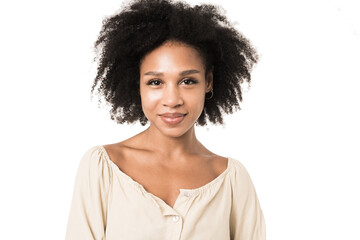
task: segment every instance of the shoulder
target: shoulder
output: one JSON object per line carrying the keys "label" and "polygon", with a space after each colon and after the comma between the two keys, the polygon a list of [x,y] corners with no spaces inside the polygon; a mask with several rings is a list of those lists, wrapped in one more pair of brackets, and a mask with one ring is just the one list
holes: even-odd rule
{"label": "shoulder", "polygon": [[104,158],[103,154],[102,145],[96,145],[88,148],[83,154],[81,159],[81,163],[84,164],[88,163],[92,161],[100,160]]}
{"label": "shoulder", "polygon": [[89,162],[93,162],[97,160],[96,159],[100,160],[101,150],[100,145],[95,145],[97,146],[92,146],[85,150],[82,156],[80,161],[80,165],[87,165],[91,163]]}
{"label": "shoulder", "polygon": [[241,189],[245,190],[251,188],[253,188],[253,184],[250,176],[247,169],[246,168],[240,161],[233,158],[229,158],[229,159],[231,166],[231,178],[232,184],[235,189]]}
{"label": "shoulder", "polygon": [[217,155],[211,157],[211,163],[212,167],[218,176],[219,175],[221,174],[228,169],[230,159]]}
{"label": "shoulder", "polygon": [[246,169],[242,162],[234,158],[229,157],[229,161],[231,161],[231,165],[232,165],[234,170],[238,172],[241,171],[246,171]]}
{"label": "shoulder", "polygon": [[83,154],[79,163],[78,170],[78,174],[90,174],[94,175],[98,174],[102,174],[109,173],[106,175],[109,175],[110,170],[109,172],[110,167],[106,152],[102,145],[96,145],[88,148]]}
{"label": "shoulder", "polygon": [[232,167],[232,171],[233,169],[234,174],[248,174],[247,170],[243,164],[239,160],[232,158],[229,157],[230,164]]}
{"label": "shoulder", "polygon": [[139,150],[131,146],[124,142],[120,142],[118,143],[109,144],[103,145],[101,146],[104,153],[107,157],[109,161],[111,161],[117,165],[119,166],[123,162],[130,159],[135,157],[138,154]]}
{"label": "shoulder", "polygon": [[208,163],[211,167],[212,171],[218,175],[219,175],[228,170],[228,167],[229,169],[231,165],[230,161],[232,161],[227,157],[222,156],[215,153],[211,151],[201,144],[201,149],[198,155],[200,159],[204,159],[205,160],[204,162]]}
{"label": "shoulder", "polygon": [[109,156],[116,155],[114,154],[119,155],[119,154],[124,155],[130,150],[131,150],[131,147],[127,144],[123,142],[119,142],[117,143],[101,145],[102,148],[106,151]]}

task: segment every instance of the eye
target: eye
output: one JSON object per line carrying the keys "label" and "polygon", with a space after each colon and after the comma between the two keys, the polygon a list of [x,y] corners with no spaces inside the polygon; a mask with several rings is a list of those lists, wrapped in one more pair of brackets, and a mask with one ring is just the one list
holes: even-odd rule
{"label": "eye", "polygon": [[190,78],[187,78],[183,80],[182,83],[184,83],[186,85],[192,85],[197,83],[199,82],[195,80]]}
{"label": "eye", "polygon": [[148,85],[153,85],[157,86],[161,84],[160,80],[154,79],[150,80],[145,84]]}

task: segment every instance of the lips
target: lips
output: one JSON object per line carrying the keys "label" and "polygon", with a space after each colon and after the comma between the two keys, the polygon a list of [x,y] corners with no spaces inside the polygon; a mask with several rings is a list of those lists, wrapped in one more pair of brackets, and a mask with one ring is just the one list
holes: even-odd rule
{"label": "lips", "polygon": [[165,114],[161,114],[159,115],[167,118],[175,118],[184,116],[187,114],[179,113],[163,113]]}
{"label": "lips", "polygon": [[161,119],[167,124],[174,125],[180,123],[184,118],[187,114],[181,113],[163,113],[165,114],[160,114]]}

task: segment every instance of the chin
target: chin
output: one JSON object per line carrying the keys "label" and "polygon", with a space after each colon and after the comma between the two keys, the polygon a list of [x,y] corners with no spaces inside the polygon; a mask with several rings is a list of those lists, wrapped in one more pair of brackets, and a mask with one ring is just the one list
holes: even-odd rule
{"label": "chin", "polygon": [[176,126],[169,126],[161,122],[159,122],[155,124],[150,124],[158,130],[156,131],[158,131],[165,136],[175,138],[181,137],[190,131],[194,126],[194,124],[190,125],[190,126],[185,122],[181,122],[184,124],[180,124]]}
{"label": "chin", "polygon": [[180,128],[162,128],[158,130],[164,135],[168,137],[177,138],[184,136],[190,129],[184,130],[186,129]]}

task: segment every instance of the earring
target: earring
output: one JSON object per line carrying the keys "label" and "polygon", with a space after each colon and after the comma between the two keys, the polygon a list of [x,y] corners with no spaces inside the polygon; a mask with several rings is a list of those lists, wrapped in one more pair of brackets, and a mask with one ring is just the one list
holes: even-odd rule
{"label": "earring", "polygon": [[211,89],[210,93],[211,91],[211,94],[210,98],[205,98],[208,100],[212,98],[213,96],[213,89]]}

